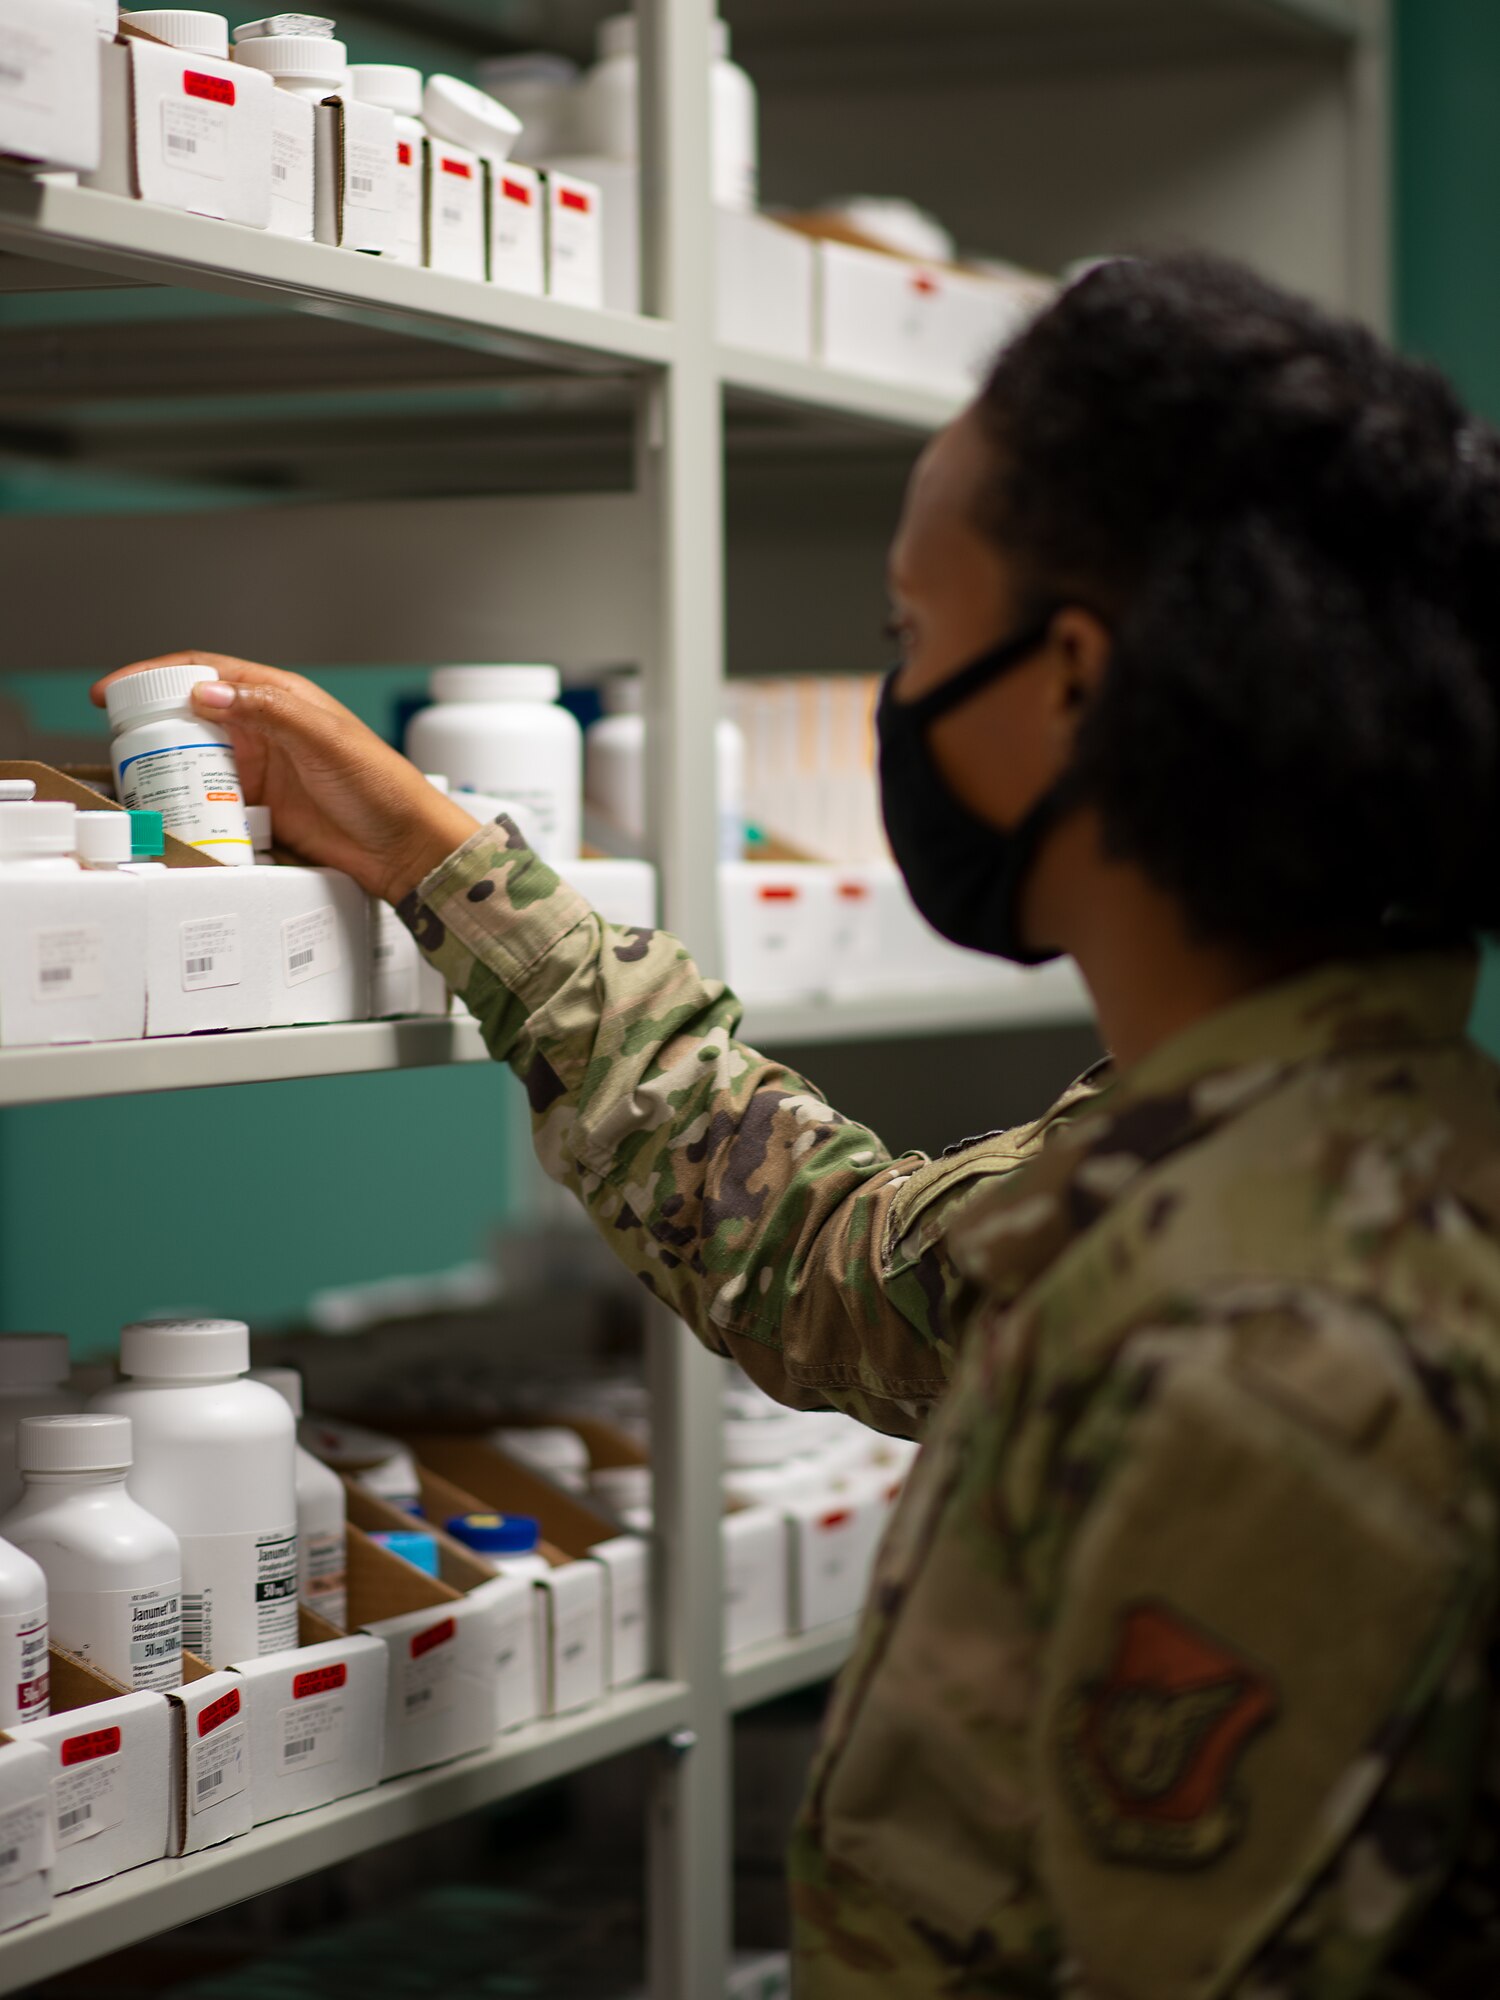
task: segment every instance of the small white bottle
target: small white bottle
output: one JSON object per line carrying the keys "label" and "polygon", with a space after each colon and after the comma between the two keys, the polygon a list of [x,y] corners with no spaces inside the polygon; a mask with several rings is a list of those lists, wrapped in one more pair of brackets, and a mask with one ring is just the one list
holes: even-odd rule
{"label": "small white bottle", "polygon": [[[603,20],[598,27],[598,60],[579,86],[573,108],[573,142],[578,152],[631,163],[639,160],[639,72],[635,16],[627,12]],[[721,19],[711,22],[711,112],[713,155],[712,195],[716,206],[752,212],[758,199],[758,109],[755,88],[749,76],[731,60],[730,29]]]}
{"label": "small white bottle", "polygon": [[[342,1629],[347,1623],[346,1510],[344,1488],[337,1474],[299,1444],[296,1451],[299,1600]],[[281,1394],[296,1421],[303,1417],[303,1385],[300,1373],[294,1368],[252,1369],[250,1377]]]}
{"label": "small white bottle", "polygon": [[35,799],[35,782],[31,780],[15,779],[0,779],[0,803],[26,803]]}
{"label": "small white bottle", "polygon": [[84,1407],[84,1397],[70,1385],[70,1365],[67,1337],[61,1333],[0,1334],[0,1512],[11,1507],[19,1500],[22,1488],[16,1453],[17,1427],[27,1417],[75,1413]]}
{"label": "small white bottle", "polygon": [[421,119],[423,100],[423,75],[418,68],[397,64],[354,64],[349,67],[349,84],[357,99],[382,107],[394,113],[396,132],[396,239],[394,248],[383,254],[397,263],[420,267],[424,260],[425,151],[428,135]]}
{"label": "small white bottle", "polygon": [[[315,218],[316,105],[344,86],[347,66],[347,46],[325,33],[252,33],[237,28],[234,62],[269,75],[277,86],[272,108],[272,172],[271,232],[306,241],[314,240]],[[251,31],[281,23],[249,23]]]}
{"label": "small white bottle", "polygon": [[0,1540],[0,1729],[45,1718],[49,1712],[49,1638],[46,1575],[32,1557],[10,1543]]}
{"label": "small white bottle", "polygon": [[18,1432],[18,1456],[25,1487],[21,1499],[0,1524],[0,1532],[39,1563],[47,1582],[51,1643],[91,1664],[132,1690],[168,1690],[182,1685],[181,1552],[174,1532],[130,1497],[126,1485],[132,1454],[130,1419],[120,1416],[85,1413],[24,1418]]}
{"label": "small white bottle", "polygon": [[577,860],[581,843],[582,735],[574,716],[559,704],[561,680],[556,667],[535,665],[443,666],[432,673],[430,687],[434,705],[419,711],[407,726],[405,752],[421,769],[445,772],[452,786],[516,800],[541,857],[548,862]]}
{"label": "small white bottle", "polygon": [[263,1384],[248,1381],[249,1333],[243,1321],[169,1320],[127,1325],[121,1336],[121,1383],[94,1396],[92,1409],[130,1416],[135,1428],[135,1462],[127,1479],[131,1496],[175,1531],[183,1552],[183,1645],[216,1667],[292,1648],[297,1644],[297,1526],[294,1419],[282,1398]]}
{"label": "small white bottle", "polygon": [[546,1425],[531,1427],[500,1427],[488,1434],[487,1441],[503,1454],[550,1479],[554,1484],[574,1493],[583,1494],[588,1490],[591,1460],[587,1445],[577,1431],[561,1426]]}
{"label": "small white bottle", "polygon": [[112,733],[111,753],[120,802],[128,808],[161,811],[166,832],[220,861],[234,865],[251,865],[254,856],[242,789],[228,732],[199,718],[192,707],[192,688],[220,677],[213,666],[189,665],[145,669],[111,683],[105,696]]}
{"label": "small white bottle", "polygon": [[84,868],[109,872],[129,865],[133,859],[131,815],[125,811],[99,811],[79,810],[75,818],[76,857]]}
{"label": "small white bottle", "polygon": [[71,804],[37,801],[0,804],[0,873],[40,879],[50,876],[75,877],[81,872],[76,857],[75,808]]}
{"label": "small white bottle", "polygon": [[[600,689],[605,715],[585,732],[585,791],[590,804],[635,842],[644,842],[646,831],[645,723],[641,677],[634,673],[610,673]],[[731,719],[722,718],[716,729],[716,766],[718,801],[719,860],[736,861],[743,859],[745,835],[744,799],[746,748],[743,733]]]}
{"label": "small white bottle", "polygon": [[259,866],[275,865],[272,850],[274,843],[274,830],[270,809],[263,805],[247,805],[246,810],[247,821],[251,834],[254,865]]}

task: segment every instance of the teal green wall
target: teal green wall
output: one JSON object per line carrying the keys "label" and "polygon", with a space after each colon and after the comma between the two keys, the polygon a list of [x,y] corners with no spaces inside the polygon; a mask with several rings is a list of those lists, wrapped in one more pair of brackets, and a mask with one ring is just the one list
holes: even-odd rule
{"label": "teal green wall", "polygon": [[[1396,63],[1397,168],[1395,193],[1397,326],[1403,344],[1440,364],[1487,419],[1500,423],[1500,256],[1495,243],[1500,204],[1500,7],[1495,0],[1398,0]],[[1500,953],[1489,953],[1475,1020],[1476,1033],[1500,1054]]]}

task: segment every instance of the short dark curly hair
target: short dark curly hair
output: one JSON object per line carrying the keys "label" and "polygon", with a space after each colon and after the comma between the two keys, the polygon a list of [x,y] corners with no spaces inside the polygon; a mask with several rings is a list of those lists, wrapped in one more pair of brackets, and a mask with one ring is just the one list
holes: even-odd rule
{"label": "short dark curly hair", "polygon": [[1179,898],[1197,935],[1266,950],[1500,929],[1500,442],[1433,369],[1397,356],[1372,335],[1224,261],[1185,257],[1108,262],[1075,283],[998,358],[976,409],[995,447],[995,475],[981,499],[987,527],[1017,563],[1032,607],[1068,601],[1092,604],[1114,628],[1111,668],[1080,733],[1075,780],[1100,811],[1109,847]]}

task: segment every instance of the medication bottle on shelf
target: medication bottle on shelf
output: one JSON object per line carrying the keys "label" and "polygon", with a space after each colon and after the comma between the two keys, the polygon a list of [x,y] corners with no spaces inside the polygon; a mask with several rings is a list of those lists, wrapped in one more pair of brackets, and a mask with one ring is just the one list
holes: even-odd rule
{"label": "medication bottle on shelf", "polygon": [[422,1530],[383,1530],[372,1532],[370,1539],[388,1552],[408,1562],[428,1576],[440,1579],[441,1571],[439,1546],[433,1533]]}
{"label": "medication bottle on shelf", "polygon": [[450,1517],[444,1525],[448,1534],[491,1563],[505,1576],[529,1576],[536,1580],[545,1580],[550,1574],[550,1565],[539,1550],[540,1528],[535,1517],[507,1514],[475,1513]]}
{"label": "medication bottle on shelf", "polygon": [[250,1335],[244,1322],[216,1320],[165,1320],[130,1324],[121,1334],[121,1383],[94,1396],[92,1410],[129,1416],[135,1428],[135,1461],[126,1483],[133,1498],[173,1529],[181,1543],[183,1566],[183,1644],[215,1667],[284,1650],[297,1645],[297,1521],[294,1417],[275,1390],[247,1379]]}
{"label": "medication bottle on shelf", "polygon": [[79,810],[75,818],[76,857],[83,867],[91,870],[114,871],[127,866],[134,860],[132,815],[122,810]]}
{"label": "medication bottle on shelf", "polygon": [[[605,19],[598,25],[597,61],[579,86],[571,109],[572,151],[632,163],[639,160],[639,71],[635,16],[626,12]],[[717,18],[711,25],[712,198],[717,206],[744,211],[754,211],[758,197],[758,109],[755,88],[749,76],[732,61],[729,26]]]}
{"label": "medication bottle on shelf", "polygon": [[540,1473],[565,1490],[580,1494],[587,1493],[591,1457],[583,1438],[574,1430],[561,1426],[547,1425],[531,1427],[502,1426],[490,1432],[487,1440],[493,1447],[529,1469]]}
{"label": "medication bottle on shelf", "polygon": [[348,49],[331,35],[331,23],[317,22],[320,32],[261,32],[297,22],[311,22],[313,17],[281,16],[235,29],[235,63],[269,75],[277,87],[272,109],[272,195],[270,231],[299,240],[315,240],[316,105],[345,86]]}
{"label": "medication bottle on shelf", "polygon": [[67,1337],[58,1332],[0,1334],[0,1511],[14,1505],[21,1495],[21,1481],[16,1456],[16,1437],[18,1424],[26,1417],[75,1413],[83,1408],[84,1397],[70,1385],[70,1363]]}
{"label": "medication bottle on shelf", "polygon": [[454,789],[490,793],[517,801],[542,859],[552,862],[578,859],[581,841],[582,734],[574,717],[558,703],[562,683],[556,667],[532,665],[442,666],[431,675],[433,705],[413,715],[406,732],[406,753],[421,769],[445,772]]}
{"label": "medication bottle on shelf", "polygon": [[178,1538],[169,1527],[130,1497],[126,1485],[132,1457],[131,1423],[124,1416],[85,1413],[24,1418],[18,1430],[18,1456],[24,1487],[21,1499],[0,1524],[0,1533],[39,1563],[47,1583],[51,1643],[87,1661],[131,1690],[168,1690],[182,1685],[182,1561]]}
{"label": "medication bottle on shelf", "polygon": [[274,830],[270,809],[263,805],[246,805],[246,816],[251,835],[254,864],[258,866],[274,865],[272,850],[274,842]]}
{"label": "medication bottle on shelf", "polygon": [[251,865],[253,849],[235,757],[227,731],[198,717],[192,707],[192,688],[219,677],[213,666],[187,665],[146,669],[110,683],[105,701],[112,732],[111,754],[120,803],[128,808],[160,811],[167,832],[213,858],[230,865]]}
{"label": "medication bottle on shelf", "polygon": [[[607,674],[599,688],[605,713],[585,734],[585,792],[590,803],[634,842],[642,842],[646,834],[646,734],[641,677],[635,672]],[[716,731],[716,767],[720,861],[737,861],[743,858],[745,834],[744,796],[746,757],[745,739],[738,725],[726,717],[719,721]]]}
{"label": "medication bottle on shelf", "polygon": [[7,804],[27,803],[35,799],[35,784],[33,780],[17,779],[0,779],[0,803]]}
{"label": "medication bottle on shelf", "polygon": [[[298,1443],[295,1456],[299,1600],[338,1627],[345,1627],[347,1619],[346,1505],[343,1484],[336,1473]],[[298,1422],[303,1416],[303,1385],[300,1373],[291,1367],[250,1370],[250,1379],[265,1384],[281,1396]]]}
{"label": "medication bottle on shelf", "polygon": [[66,803],[36,801],[0,803],[0,876],[21,876],[27,879],[50,876],[71,877],[81,873],[76,856],[75,807]]}
{"label": "medication bottle on shelf", "polygon": [[351,64],[348,81],[357,99],[389,110],[396,119],[396,234],[394,248],[384,254],[393,261],[418,268],[424,263],[425,152],[428,134],[421,120],[423,101],[423,76],[418,68],[396,64]]}
{"label": "medication bottle on shelf", "polygon": [[14,1545],[0,1539],[0,1729],[45,1718],[49,1712],[49,1631],[46,1575],[33,1558]]}

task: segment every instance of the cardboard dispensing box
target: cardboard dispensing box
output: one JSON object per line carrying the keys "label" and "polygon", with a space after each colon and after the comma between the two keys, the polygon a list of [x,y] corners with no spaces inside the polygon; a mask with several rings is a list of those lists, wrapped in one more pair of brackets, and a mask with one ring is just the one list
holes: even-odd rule
{"label": "cardboard dispensing box", "polygon": [[[168,1853],[177,1856],[198,1852],[249,1832],[253,1823],[251,1783],[252,1752],[242,1692],[230,1672],[212,1669],[195,1654],[183,1652],[182,1685],[166,1695],[172,1711],[172,1814]],[[102,1684],[115,1685],[94,1668],[93,1673]]]}
{"label": "cardboard dispensing box", "polygon": [[440,973],[428,962],[412,935],[393,908],[375,897],[369,903],[371,961],[370,1018],[445,1017],[451,1009],[451,995]]}
{"label": "cardboard dispensing box", "polygon": [[[380,1779],[440,1764],[490,1746],[501,1729],[536,1717],[534,1622],[531,1588],[518,1580],[498,1578],[475,1563],[467,1570],[444,1552],[447,1574],[464,1578],[462,1585],[430,1577],[372,1541],[355,1519],[370,1496],[349,1485],[351,1520],[347,1537],[350,1624],[380,1641],[388,1657]],[[505,1714],[506,1705],[527,1706],[529,1714]]]}
{"label": "cardboard dispensing box", "polygon": [[478,154],[466,148],[430,137],[425,145],[424,261],[428,269],[482,282],[487,274],[485,163]]}
{"label": "cardboard dispensing box", "polygon": [[604,306],[604,197],[598,184],[550,169],[545,175],[547,293],[557,300],[597,309]]}
{"label": "cardboard dispensing box", "polygon": [[316,106],[315,149],[315,238],[320,242],[362,252],[389,253],[396,248],[397,140],[394,114],[385,108],[362,102],[349,95],[335,92]]}
{"label": "cardboard dispensing box", "polygon": [[107,1879],[167,1854],[173,1830],[174,1712],[168,1696],[150,1692],[129,1692],[66,1653],[53,1648],[50,1665],[52,1713],[47,1718],[15,1726],[11,1733],[16,1740],[39,1746],[48,1753],[51,1833],[55,1854],[50,1873],[51,1889],[58,1894]]}
{"label": "cardboard dispensing box", "polygon": [[546,288],[546,191],[542,175],[534,168],[510,162],[491,161],[486,176],[488,228],[488,274],[491,282],[504,288],[532,295],[542,295]]}
{"label": "cardboard dispensing box", "polygon": [[[146,950],[145,881],[127,875],[81,872],[76,875],[27,879],[0,874],[0,1047],[36,1046],[140,1039],[146,1024]],[[104,798],[46,765],[26,760],[0,760],[0,777],[30,779],[40,799],[71,803],[84,810],[109,809]]]}
{"label": "cardboard dispensing box", "polygon": [[833,368],[957,396],[973,394],[996,354],[1035,308],[1035,287],[1015,286],[941,265],[918,264],[884,251],[838,241],[816,241],[818,359]]}
{"label": "cardboard dispensing box", "polygon": [[444,1582],[464,1592],[474,1588],[475,1579],[498,1579],[506,1588],[507,1619],[495,1657],[499,1729],[511,1728],[544,1715],[557,1715],[585,1707],[600,1698],[605,1688],[604,1578],[597,1566],[573,1559],[544,1541],[538,1553],[549,1569],[545,1579],[506,1573],[505,1567],[471,1550],[446,1533],[442,1524],[456,1515],[489,1511],[488,1502],[426,1466],[420,1468],[423,1515],[419,1522],[348,1479],[350,1518],[367,1530],[421,1527],[437,1538]]}
{"label": "cardboard dispensing box", "polygon": [[306,1606],[300,1608],[299,1648],[233,1664],[228,1671],[243,1698],[249,1757],[249,1817],[253,1826],[311,1809],[376,1786],[382,1773],[388,1669],[388,1651],[382,1640],[363,1633],[343,1634]]}
{"label": "cardboard dispensing box", "polygon": [[275,88],[272,103],[272,195],[268,229],[272,233],[303,241],[314,241],[316,222],[316,107],[312,101]]}
{"label": "cardboard dispensing box", "polygon": [[0,159],[31,168],[95,171],[101,156],[101,44],[92,0],[0,0]]}
{"label": "cardboard dispensing box", "polygon": [[49,1876],[55,1857],[50,1786],[53,1759],[47,1746],[25,1742],[0,1731],[0,1933],[44,1915],[53,1897]]}
{"label": "cardboard dispensing box", "polygon": [[874,1561],[890,1513],[892,1485],[890,1474],[875,1471],[844,1476],[830,1493],[814,1497],[789,1497],[782,1509],[787,1525],[791,1632],[800,1635],[854,1618],[864,1605]]}
{"label": "cardboard dispensing box", "polygon": [[[409,1440],[420,1462],[473,1495],[484,1508],[536,1517],[545,1543],[571,1560],[554,1569],[551,1584],[553,1625],[565,1608],[573,1621],[571,1644],[577,1647],[583,1626],[583,1601],[564,1607],[556,1595],[563,1586],[575,1594],[584,1591],[582,1578],[593,1572],[601,1577],[603,1628],[602,1686],[617,1688],[642,1680],[650,1670],[650,1545],[642,1537],[619,1533],[612,1523],[579,1500],[474,1437],[424,1433]],[[561,1660],[554,1631],[553,1668],[571,1663]],[[563,1581],[575,1567],[580,1578],[564,1586]],[[575,1656],[570,1665],[575,1673],[583,1663]]]}
{"label": "cardboard dispensing box", "polygon": [[102,46],[101,150],[97,169],[85,175],[85,184],[103,191],[265,230],[271,218],[273,82],[269,76],[225,60],[179,51],[134,28],[122,24],[119,38]]}

